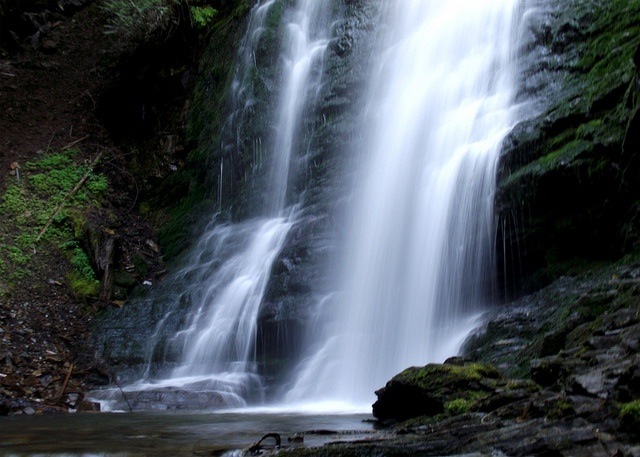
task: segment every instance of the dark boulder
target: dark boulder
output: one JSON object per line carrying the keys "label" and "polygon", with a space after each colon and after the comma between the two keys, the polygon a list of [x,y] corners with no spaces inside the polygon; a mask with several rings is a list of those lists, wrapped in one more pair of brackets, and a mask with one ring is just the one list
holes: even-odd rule
{"label": "dark boulder", "polygon": [[413,417],[424,416],[434,416],[447,412],[461,413],[473,408],[474,403],[489,396],[496,391],[497,387],[507,383],[498,370],[490,365],[475,363],[459,363],[457,358],[455,361],[447,361],[443,364],[429,364],[423,367],[412,367],[405,370],[393,378],[381,389],[375,392],[379,399],[373,404],[373,415],[381,421],[390,421],[405,420]]}

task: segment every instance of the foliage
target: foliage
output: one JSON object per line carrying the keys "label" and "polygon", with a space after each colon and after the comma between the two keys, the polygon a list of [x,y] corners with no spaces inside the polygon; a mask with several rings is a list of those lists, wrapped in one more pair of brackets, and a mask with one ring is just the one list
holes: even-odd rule
{"label": "foliage", "polygon": [[[187,0],[107,0],[102,7],[109,16],[106,34],[118,34],[121,38],[148,40],[158,36],[166,35],[178,28],[183,21],[195,28],[205,28],[211,26],[218,16],[218,9],[206,4],[192,4]],[[241,5],[247,5],[243,1]],[[203,3],[197,1],[193,3]]]}
{"label": "foliage", "polygon": [[88,279],[81,277],[77,272],[72,272],[67,275],[67,280],[69,284],[71,290],[76,296],[83,297],[94,297],[99,295],[100,289],[100,282],[95,279]]}
{"label": "foliage", "polygon": [[218,12],[217,10],[210,6],[192,6],[190,8],[191,18],[196,27],[203,28],[207,27],[212,23],[214,18],[217,16]]}
{"label": "foliage", "polygon": [[467,399],[461,398],[457,398],[446,403],[445,403],[444,407],[447,414],[452,415],[457,415],[466,413],[470,411],[473,402]]}
{"label": "foliage", "polygon": [[143,39],[149,39],[159,31],[166,31],[176,24],[178,19],[172,13],[173,9],[179,2],[177,0],[108,0],[103,5],[104,10],[109,14],[110,18],[106,33],[120,35],[125,38],[130,38],[137,37]]}
{"label": "foliage", "polygon": [[620,405],[619,417],[624,428],[635,433],[639,433],[640,427],[640,400],[635,400],[630,402],[626,403]]}
{"label": "foliage", "polygon": [[[63,250],[72,267],[73,276],[70,280],[79,295],[93,294],[99,286],[86,254],[80,246],[78,238],[81,232],[78,227],[84,224],[86,212],[108,192],[108,181],[106,176],[94,172],[79,156],[80,151],[73,149],[68,149],[47,155],[37,161],[24,163],[20,177],[10,182],[0,197],[0,215],[5,221],[6,233],[0,234],[0,254],[4,261],[2,265],[3,276],[11,285],[28,275],[28,271],[33,270],[34,255],[44,250]],[[72,193],[81,181],[83,185]]]}

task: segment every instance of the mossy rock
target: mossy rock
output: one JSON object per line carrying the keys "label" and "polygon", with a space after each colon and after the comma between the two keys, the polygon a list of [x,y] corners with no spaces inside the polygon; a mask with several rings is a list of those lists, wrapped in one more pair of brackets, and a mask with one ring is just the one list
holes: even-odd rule
{"label": "mossy rock", "polygon": [[620,404],[619,416],[622,428],[637,437],[640,436],[640,400],[635,400],[621,405]]}
{"label": "mossy rock", "polygon": [[475,402],[485,398],[495,392],[497,388],[506,386],[506,380],[496,368],[488,364],[463,362],[459,359],[451,359],[442,364],[429,364],[423,367],[412,367],[405,370],[390,380],[385,387],[376,392],[378,399],[373,406],[373,415],[380,420],[403,420],[420,416],[433,416],[445,413],[452,415],[465,413],[474,409]]}
{"label": "mossy rock", "polygon": [[631,209],[637,198],[636,182],[640,166],[637,160],[637,129],[633,129],[638,97],[638,68],[634,60],[639,48],[640,0],[583,1],[566,0],[555,14],[548,16],[552,40],[537,43],[548,48],[549,61],[530,71],[544,73],[553,84],[538,88],[531,96],[546,100],[540,114],[517,127],[505,142],[498,173],[497,210],[499,222],[497,247],[503,260],[505,277],[501,282],[507,285],[506,296],[515,297],[542,288],[561,275],[570,274],[570,270],[589,263],[615,260],[637,247],[637,231]]}

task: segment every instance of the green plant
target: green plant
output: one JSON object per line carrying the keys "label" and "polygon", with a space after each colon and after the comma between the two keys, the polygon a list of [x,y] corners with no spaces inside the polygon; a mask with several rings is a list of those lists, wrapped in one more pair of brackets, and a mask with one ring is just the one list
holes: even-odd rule
{"label": "green plant", "polygon": [[84,251],[78,245],[72,250],[72,254],[70,258],[70,261],[74,269],[78,274],[82,278],[88,280],[94,280],[96,279],[94,271],[91,265],[88,257]]}
{"label": "green plant", "polygon": [[109,24],[105,33],[114,34],[118,34],[127,37],[137,36],[143,38],[150,38],[156,32],[170,29],[171,25],[175,23],[178,19],[172,14],[173,8],[180,0],[107,0],[102,7],[110,16]]}
{"label": "green plant", "polygon": [[217,16],[218,12],[217,10],[210,6],[191,6],[190,10],[192,22],[196,27],[200,28],[204,28],[208,26],[212,23],[214,18]]}
{"label": "green plant", "polygon": [[38,161],[34,162],[27,162],[25,165],[25,169],[30,170],[39,169],[50,170],[65,167],[73,164],[71,156],[75,155],[79,152],[74,149],[68,149],[65,153],[55,153],[47,155]]}
{"label": "green plant", "polygon": [[28,206],[24,187],[16,184],[11,184],[6,190],[3,196],[2,201],[0,204],[0,214],[7,216],[12,216],[17,217],[25,214]]}
{"label": "green plant", "polygon": [[446,413],[450,415],[458,415],[466,413],[470,411],[473,401],[463,398],[457,398],[446,403],[445,402],[444,408]]}
{"label": "green plant", "polygon": [[0,198],[0,215],[3,219],[6,232],[0,239],[1,270],[6,281],[4,287],[13,288],[24,278],[37,269],[33,263],[38,257],[33,254],[46,252],[58,255],[57,249],[62,250],[71,265],[71,273],[68,277],[70,287],[78,296],[93,296],[98,294],[100,285],[92,268],[87,254],[83,251],[78,241],[82,235],[82,231],[91,203],[100,204],[100,198],[107,193],[109,185],[107,177],[92,170],[97,159],[90,165],[79,157],[80,150],[66,149],[62,151],[43,156],[40,160],[25,163],[20,179],[9,183]]}
{"label": "green plant", "polygon": [[640,433],[640,400],[635,400],[630,402],[626,403],[620,405],[619,413],[619,417],[622,425],[626,430],[631,431],[635,433]]}
{"label": "green plant", "polygon": [[23,253],[21,249],[15,246],[7,246],[7,259],[16,264],[23,264],[27,263],[30,259],[29,255]]}

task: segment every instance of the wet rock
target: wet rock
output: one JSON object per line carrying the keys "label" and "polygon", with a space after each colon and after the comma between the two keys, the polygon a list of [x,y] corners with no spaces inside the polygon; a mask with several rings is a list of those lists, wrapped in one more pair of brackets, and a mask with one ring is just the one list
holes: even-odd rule
{"label": "wet rock", "polygon": [[548,387],[553,385],[566,376],[566,368],[561,358],[559,357],[547,357],[543,359],[536,359],[531,362],[531,376],[534,381],[544,387]]}
{"label": "wet rock", "polygon": [[[527,48],[532,50],[533,58],[522,60],[521,91],[527,93],[533,117],[513,133],[505,142],[498,175],[497,210],[499,216],[498,247],[503,260],[507,296],[518,296],[544,286],[563,273],[584,268],[585,260],[616,259],[638,241],[638,223],[629,221],[630,209],[637,203],[637,192],[628,186],[637,177],[640,163],[635,157],[637,134],[630,131],[630,126],[638,116],[631,101],[638,98],[638,86],[632,83],[638,74],[632,60],[638,44],[628,38],[639,16],[637,5],[630,3],[567,0],[560,6],[545,1],[536,3],[532,26],[543,28],[530,36]],[[605,43],[617,42],[614,53]],[[621,185],[623,174],[633,178]],[[602,41],[594,37],[605,35],[609,38]]]}
{"label": "wet rock", "polygon": [[395,376],[381,389],[375,392],[379,399],[373,404],[373,415],[380,420],[386,421],[403,420],[419,416],[433,416],[443,413],[448,408],[463,409],[470,409],[472,404],[480,398],[484,398],[495,392],[497,387],[505,384],[504,378],[494,367],[485,364],[469,363],[464,363],[455,358],[451,363],[437,364],[430,364],[424,367],[412,367]]}
{"label": "wet rock", "polygon": [[77,411],[80,412],[100,412],[100,403],[91,401],[84,399],[77,405]]}

